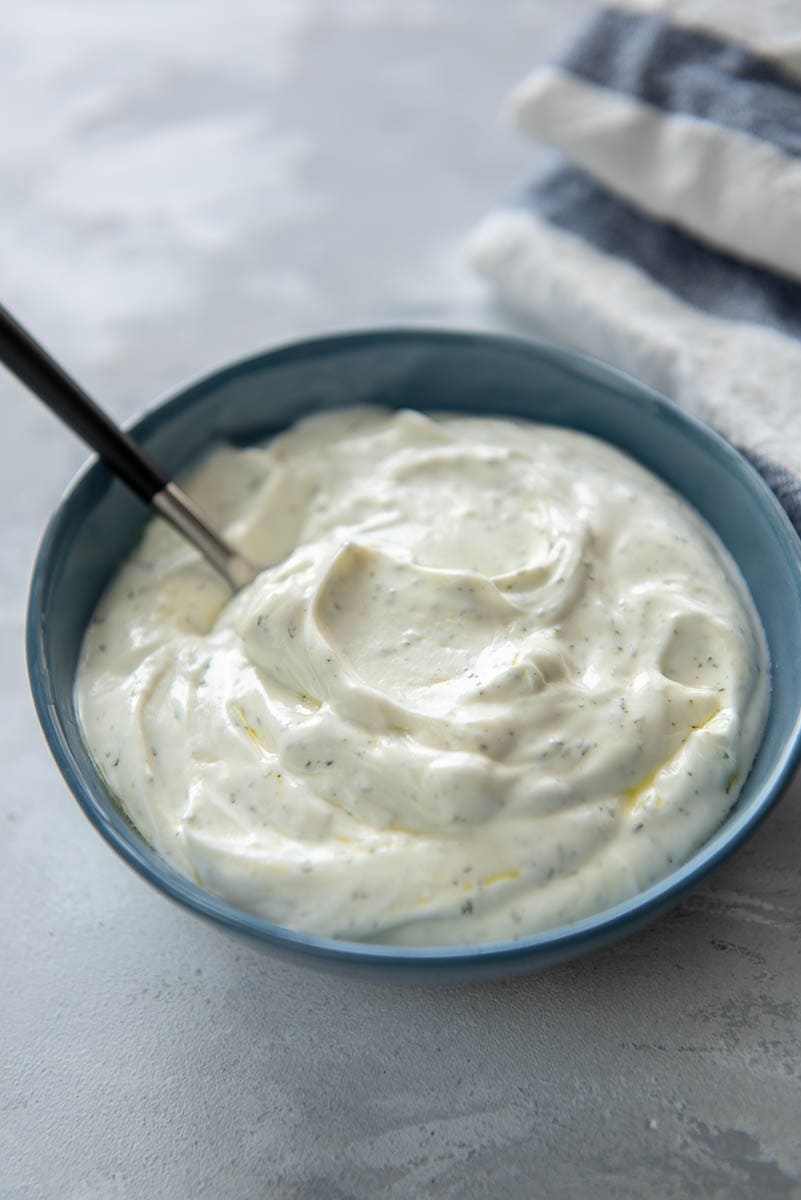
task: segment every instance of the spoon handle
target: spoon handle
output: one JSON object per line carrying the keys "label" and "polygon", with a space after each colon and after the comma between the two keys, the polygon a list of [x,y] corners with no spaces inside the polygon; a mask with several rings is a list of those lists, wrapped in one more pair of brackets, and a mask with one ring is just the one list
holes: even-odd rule
{"label": "spoon handle", "polygon": [[145,502],[150,503],[155,495],[166,487],[169,481],[165,474],[126,433],[122,431],[79,385],[17,321],[4,307],[0,304],[0,360],[62,420],[98,454],[113,472]]}
{"label": "spoon handle", "polygon": [[195,504],[150,458],[135,441],[114,422],[4,307],[0,304],[0,361],[56,415],[99,455],[113,473],[146,503],[151,505],[189,540],[226,577],[234,591],[255,579],[257,569],[213,530]]}

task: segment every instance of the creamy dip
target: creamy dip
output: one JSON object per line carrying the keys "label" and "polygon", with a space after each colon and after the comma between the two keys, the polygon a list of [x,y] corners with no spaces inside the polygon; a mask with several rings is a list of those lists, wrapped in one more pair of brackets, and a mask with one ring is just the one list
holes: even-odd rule
{"label": "creamy dip", "polygon": [[309,418],[263,447],[214,451],[186,486],[228,536],[257,562],[275,562],[236,597],[178,535],[156,518],[103,597],[86,636],[76,688],[87,745],[132,821],[160,854],[211,892],[284,926],[349,939],[430,945],[513,938],[573,921],[626,899],[662,877],[693,853],[721,825],[751,767],[766,720],[770,684],[766,642],[743,581],[709,526],[667,486],[608,444],[571,430],[504,420],[350,408]]}

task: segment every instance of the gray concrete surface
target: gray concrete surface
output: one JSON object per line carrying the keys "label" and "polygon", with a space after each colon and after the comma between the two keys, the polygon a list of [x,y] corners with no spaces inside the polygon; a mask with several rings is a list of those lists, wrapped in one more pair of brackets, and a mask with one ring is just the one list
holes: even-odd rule
{"label": "gray concrete surface", "polygon": [[[4,768],[0,781],[0,1195],[5,1200],[215,1200],[470,1197],[787,1199],[801,1196],[801,882],[799,875],[801,792],[798,786],[742,852],[671,916],[615,948],[543,975],[490,986],[398,991],[316,976],[242,948],[161,899],[119,862],[86,823],[51,764],[29,702],[21,649],[26,582],[40,530],[83,451],[7,378],[2,376],[0,751]],[[503,94],[529,64],[552,50],[593,4],[412,0],[125,2],[37,0],[2,10],[0,188],[3,296],[122,418],[181,380],[236,355],[309,331],[399,318],[497,324],[460,259],[460,239],[478,216],[524,176],[536,153],[503,129],[499,115]]]}

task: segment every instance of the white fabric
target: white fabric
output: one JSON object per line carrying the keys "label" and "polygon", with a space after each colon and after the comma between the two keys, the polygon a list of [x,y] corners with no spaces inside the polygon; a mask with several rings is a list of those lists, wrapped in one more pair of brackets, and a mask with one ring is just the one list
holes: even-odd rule
{"label": "white fabric", "polygon": [[752,136],[690,116],[664,113],[628,95],[591,84],[556,67],[539,67],[512,94],[512,110],[522,131],[562,150],[576,163],[651,216],[666,219],[715,246],[764,266],[801,277],[801,161]]}
{"label": "white fabric", "polygon": [[637,268],[600,252],[575,235],[559,230],[530,213],[514,209],[489,215],[475,233],[470,243],[471,258],[482,273],[495,284],[505,301],[530,320],[532,330],[609,361],[667,394],[717,428],[735,444],[765,455],[801,475],[801,343],[779,333],[751,323],[733,323],[703,314],[658,285]]}
{"label": "white fabric", "polygon": [[[501,210],[487,217],[471,239],[470,255],[477,268],[494,286],[500,299],[522,316],[530,330],[595,355],[652,384],[717,428],[734,443],[801,476],[801,341],[766,325],[714,316],[684,301],[641,269],[535,214],[537,187],[535,183],[529,207]],[[527,133],[558,148],[609,191],[621,195],[645,215],[671,221],[696,238],[740,258],[801,278],[801,160],[747,134],[681,113],[663,111],[612,88],[605,89],[557,67],[539,67],[514,92],[511,105],[519,125]],[[796,0],[629,0],[618,7],[633,12],[651,11],[679,26],[735,40],[801,74],[801,18]],[[760,286],[758,280],[743,278],[746,289]]]}

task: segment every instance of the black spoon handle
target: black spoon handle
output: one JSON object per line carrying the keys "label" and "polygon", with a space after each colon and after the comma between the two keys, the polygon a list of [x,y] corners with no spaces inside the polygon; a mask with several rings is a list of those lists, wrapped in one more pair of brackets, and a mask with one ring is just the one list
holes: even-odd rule
{"label": "black spoon handle", "polygon": [[130,437],[117,426],[80,386],[16,320],[4,307],[0,304],[0,361],[43,401],[47,407],[65,423],[104,460],[110,469],[147,504],[168,485],[168,477]]}
{"label": "black spoon handle", "polygon": [[135,441],[115,424],[110,418],[24,328],[0,304],[0,361],[43,401],[45,405],[97,453],[113,473],[147,504],[151,505],[197,548],[228,581],[234,591],[252,581],[258,573],[258,569],[214,530],[194,503],[149,457]]}

